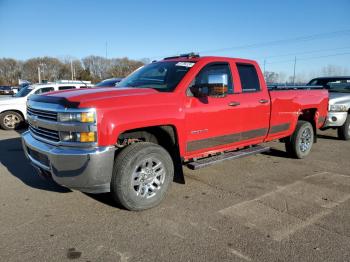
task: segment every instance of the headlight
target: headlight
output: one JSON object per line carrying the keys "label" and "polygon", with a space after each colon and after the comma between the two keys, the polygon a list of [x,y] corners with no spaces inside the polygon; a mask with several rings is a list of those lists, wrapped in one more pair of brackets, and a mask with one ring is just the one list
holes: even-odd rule
{"label": "headlight", "polygon": [[61,122],[74,122],[91,123],[95,123],[96,119],[95,114],[95,112],[68,112],[70,113],[63,112],[65,113],[58,113],[58,121]]}
{"label": "headlight", "polygon": [[60,132],[60,140],[64,142],[78,142],[87,143],[96,142],[96,133],[94,132]]}
{"label": "headlight", "polygon": [[347,112],[348,110],[347,106],[345,105],[340,104],[336,104],[334,105],[330,105],[330,107],[329,111],[334,112]]}

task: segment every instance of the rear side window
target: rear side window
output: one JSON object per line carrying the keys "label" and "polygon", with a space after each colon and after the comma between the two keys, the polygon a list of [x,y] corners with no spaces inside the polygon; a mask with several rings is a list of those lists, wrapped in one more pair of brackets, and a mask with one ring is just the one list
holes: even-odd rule
{"label": "rear side window", "polygon": [[77,87],[73,86],[61,86],[57,88],[59,89],[57,90],[63,90],[74,89]]}
{"label": "rear side window", "polygon": [[255,68],[253,65],[245,64],[237,64],[238,71],[240,78],[242,88],[242,92],[255,92],[260,91],[260,86],[258,76]]}
{"label": "rear side window", "polygon": [[40,94],[49,92],[54,91],[54,88],[52,87],[44,87],[46,88],[41,88],[36,91],[35,90],[35,94]]}

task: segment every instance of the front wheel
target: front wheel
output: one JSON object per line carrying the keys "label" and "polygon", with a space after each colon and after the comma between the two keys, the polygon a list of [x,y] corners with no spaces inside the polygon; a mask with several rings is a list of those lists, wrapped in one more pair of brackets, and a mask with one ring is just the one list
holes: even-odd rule
{"label": "front wheel", "polygon": [[127,209],[136,211],[151,208],[156,206],[162,201],[169,186],[173,179],[174,173],[172,158],[166,150],[157,144],[146,142],[139,142],[128,146],[119,153],[115,160],[111,184],[111,192],[116,202],[119,203]]}
{"label": "front wheel", "polygon": [[16,129],[22,125],[24,121],[22,115],[14,111],[7,111],[5,112],[0,114],[0,125],[2,129],[7,130],[12,130]]}
{"label": "front wheel", "polygon": [[314,131],[312,126],[309,122],[300,120],[298,122],[295,130],[291,136],[286,142],[286,151],[292,156],[296,158],[301,159],[307,156],[310,152],[313,144],[314,138]]}
{"label": "front wheel", "polygon": [[339,127],[338,130],[338,137],[343,140],[350,140],[350,116],[349,114],[343,126]]}

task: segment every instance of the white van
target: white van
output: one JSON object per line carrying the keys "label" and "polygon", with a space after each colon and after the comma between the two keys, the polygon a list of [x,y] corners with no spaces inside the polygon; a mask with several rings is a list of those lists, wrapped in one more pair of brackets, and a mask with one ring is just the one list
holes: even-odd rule
{"label": "white van", "polygon": [[0,97],[0,128],[7,130],[11,130],[15,129],[21,125],[25,121],[27,117],[26,106],[27,99],[29,95],[36,94],[41,94],[54,91],[73,89],[82,88],[88,88],[92,87],[91,82],[87,81],[62,81],[58,82],[41,84],[37,84],[26,86],[21,89],[15,94],[12,96]]}

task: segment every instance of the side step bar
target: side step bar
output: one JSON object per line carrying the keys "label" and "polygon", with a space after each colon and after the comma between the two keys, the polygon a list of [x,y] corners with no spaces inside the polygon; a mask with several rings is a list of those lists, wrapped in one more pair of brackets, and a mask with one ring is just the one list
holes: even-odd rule
{"label": "side step bar", "polygon": [[192,162],[187,163],[187,167],[193,170],[196,170],[202,168],[222,162],[226,160],[229,160],[236,159],[260,153],[269,151],[271,147],[264,147],[259,145],[255,145],[257,146],[254,146],[236,151],[232,151],[210,157],[199,159]]}

